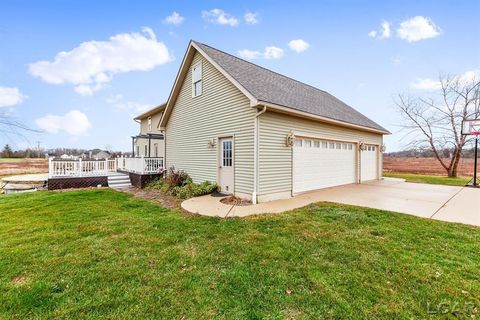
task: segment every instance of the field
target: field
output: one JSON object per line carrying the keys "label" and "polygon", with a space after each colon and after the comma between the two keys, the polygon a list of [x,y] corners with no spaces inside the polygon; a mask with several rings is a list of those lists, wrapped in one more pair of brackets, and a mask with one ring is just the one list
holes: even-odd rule
{"label": "field", "polygon": [[[423,174],[446,175],[445,171],[438,161],[434,158],[426,158],[404,157],[394,157],[384,156],[383,163],[383,168],[385,172],[393,172],[408,173]],[[461,159],[458,169],[458,176],[473,176],[473,167],[474,163],[473,159]]]}
{"label": "field", "polygon": [[0,203],[0,319],[134,319],[379,319],[476,318],[480,307],[480,284],[478,277],[480,242],[480,228],[423,219],[385,211],[327,203],[320,203],[277,215],[265,215],[240,219],[224,219],[189,215],[176,208],[168,209],[114,190],[85,190],[64,192],[40,192],[5,197]]}
{"label": "field", "polygon": [[48,172],[48,159],[33,159],[11,158],[0,158],[0,176],[5,176],[19,174],[39,173],[43,173]]}

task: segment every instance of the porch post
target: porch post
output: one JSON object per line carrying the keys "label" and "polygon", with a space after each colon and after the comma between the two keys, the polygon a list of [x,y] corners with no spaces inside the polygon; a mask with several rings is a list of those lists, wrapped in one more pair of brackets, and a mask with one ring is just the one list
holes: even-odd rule
{"label": "porch post", "polygon": [[148,134],[148,157],[151,157],[151,136],[152,135]]}
{"label": "porch post", "polygon": [[135,148],[134,143],[135,145],[134,138],[132,135],[131,139],[132,137],[132,156],[135,156]]}

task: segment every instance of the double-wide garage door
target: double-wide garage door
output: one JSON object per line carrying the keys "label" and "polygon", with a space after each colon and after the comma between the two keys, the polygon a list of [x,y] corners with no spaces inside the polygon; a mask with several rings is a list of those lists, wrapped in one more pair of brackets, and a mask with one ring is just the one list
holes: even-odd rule
{"label": "double-wide garage door", "polygon": [[293,192],[296,193],[346,184],[355,183],[357,178],[356,169],[356,144],[325,140],[302,138],[296,138],[293,150]]}
{"label": "double-wide garage door", "polygon": [[357,177],[357,144],[335,141],[304,138],[297,137],[293,149],[293,192],[297,193],[347,184],[356,183],[360,178],[362,182],[378,178],[378,147],[371,145],[367,145],[365,150],[361,152],[361,160],[360,177]]}

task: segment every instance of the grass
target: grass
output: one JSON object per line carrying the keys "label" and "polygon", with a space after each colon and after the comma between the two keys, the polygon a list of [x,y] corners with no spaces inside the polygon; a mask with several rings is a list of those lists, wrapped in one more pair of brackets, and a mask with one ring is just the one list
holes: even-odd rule
{"label": "grass", "polygon": [[167,209],[113,190],[90,190],[65,192],[43,192],[5,196],[0,202],[0,318],[5,319],[101,319],[161,318],[168,319],[253,319],[428,318],[442,306],[442,317],[469,317],[477,312],[480,304],[480,284],[478,277],[480,242],[480,228],[422,219],[385,211],[326,203],[320,203],[279,215],[266,215],[241,219],[223,219],[187,215],[176,209]]}
{"label": "grass", "polygon": [[407,173],[384,172],[382,176],[386,177],[401,178],[406,180],[408,182],[420,183],[435,184],[454,186],[463,186],[470,181],[471,177],[460,177],[452,178],[444,176],[426,175]]}

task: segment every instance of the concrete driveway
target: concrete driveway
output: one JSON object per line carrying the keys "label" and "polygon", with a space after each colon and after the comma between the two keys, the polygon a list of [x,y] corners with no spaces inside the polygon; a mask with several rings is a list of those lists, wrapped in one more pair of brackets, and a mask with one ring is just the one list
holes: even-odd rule
{"label": "concrete driveway", "polygon": [[362,184],[354,184],[320,190],[301,194],[289,199],[279,200],[248,206],[237,206],[227,205],[220,202],[221,197],[216,197],[209,195],[187,200],[182,203],[182,207],[189,212],[210,216],[231,217],[242,217],[255,214],[270,213],[278,213],[305,206],[313,202],[327,201],[399,212],[421,217],[480,226],[480,207],[477,202],[480,197],[480,189],[413,183],[407,183],[400,179],[385,178],[379,181],[374,181]]}

